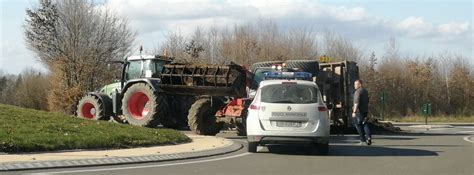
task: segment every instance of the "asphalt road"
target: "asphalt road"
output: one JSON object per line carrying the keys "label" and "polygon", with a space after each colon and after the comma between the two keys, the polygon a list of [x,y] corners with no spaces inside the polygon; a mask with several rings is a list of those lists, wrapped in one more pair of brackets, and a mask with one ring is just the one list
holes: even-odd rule
{"label": "asphalt road", "polygon": [[[389,135],[375,135],[373,146],[359,146],[355,135],[337,136],[332,136],[330,141],[330,152],[328,156],[307,155],[305,149],[297,147],[274,147],[271,152],[266,147],[259,148],[259,152],[254,154],[247,153],[245,148],[235,153],[198,159],[181,161],[113,166],[39,170],[33,171],[3,172],[5,174],[95,174],[119,175],[124,174],[148,175],[165,174],[169,175],[178,174],[201,174],[205,175],[220,174],[269,174],[273,175],[280,174],[289,174],[293,175],[302,174],[360,174],[369,175],[391,174],[448,175],[474,175],[474,127],[459,126],[455,128],[440,128],[427,131],[423,134]],[[222,133],[218,136],[229,138],[246,145],[244,137],[236,137],[234,133]]]}

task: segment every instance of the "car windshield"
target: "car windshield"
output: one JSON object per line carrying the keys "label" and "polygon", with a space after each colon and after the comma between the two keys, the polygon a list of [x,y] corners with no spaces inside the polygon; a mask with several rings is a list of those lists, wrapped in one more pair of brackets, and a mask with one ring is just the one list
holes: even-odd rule
{"label": "car windshield", "polygon": [[273,85],[269,85],[262,88],[261,93],[261,101],[268,103],[292,103],[296,104],[317,103],[318,101],[318,90],[316,87],[308,85],[290,84],[277,84]]}

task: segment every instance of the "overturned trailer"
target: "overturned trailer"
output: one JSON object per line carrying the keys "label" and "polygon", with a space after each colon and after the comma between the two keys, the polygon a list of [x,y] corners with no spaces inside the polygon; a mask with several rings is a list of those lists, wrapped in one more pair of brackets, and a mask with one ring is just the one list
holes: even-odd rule
{"label": "overturned trailer", "polygon": [[343,62],[321,63],[319,65],[319,73],[316,79],[316,82],[320,88],[324,100],[331,109],[330,114],[332,125],[338,127],[352,127],[351,117],[353,102],[353,95],[355,91],[354,87],[354,83],[359,77],[359,69],[356,62],[350,61],[341,61]]}

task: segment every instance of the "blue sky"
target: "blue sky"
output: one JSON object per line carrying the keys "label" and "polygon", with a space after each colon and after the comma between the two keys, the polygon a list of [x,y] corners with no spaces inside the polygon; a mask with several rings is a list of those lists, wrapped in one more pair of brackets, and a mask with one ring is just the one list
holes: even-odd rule
{"label": "blue sky", "polygon": [[[237,1],[223,0],[219,1],[207,0],[199,0],[190,2],[182,1],[136,0],[111,0],[109,5],[119,13],[127,17],[138,34],[137,36],[136,45],[142,45],[146,48],[152,48],[162,41],[167,32],[177,30],[184,34],[189,34],[196,26],[205,27],[211,25],[230,26],[237,23],[247,22],[260,18],[268,18],[283,26],[296,27],[312,24],[315,30],[332,30],[348,38],[367,52],[375,51],[377,56],[383,54],[383,50],[389,38],[394,37],[399,41],[401,54],[412,55],[435,55],[447,52],[462,54],[473,62],[473,2],[469,0],[419,0],[415,2],[408,0],[395,1],[383,0],[352,1],[346,0],[328,0],[320,1],[298,0],[294,1],[282,0],[246,1],[248,0]],[[1,25],[1,32],[0,44],[1,50],[0,69],[7,73],[16,74],[27,68],[45,70],[35,57],[33,53],[27,50],[24,43],[22,26],[25,18],[25,9],[38,4],[33,0],[1,0]]]}

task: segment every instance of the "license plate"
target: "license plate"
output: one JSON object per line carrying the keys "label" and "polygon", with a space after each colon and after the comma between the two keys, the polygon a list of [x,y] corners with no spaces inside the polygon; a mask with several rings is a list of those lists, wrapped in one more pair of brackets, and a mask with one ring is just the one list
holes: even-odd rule
{"label": "license plate", "polygon": [[276,123],[277,127],[300,127],[302,126],[301,122],[289,122],[277,121]]}

